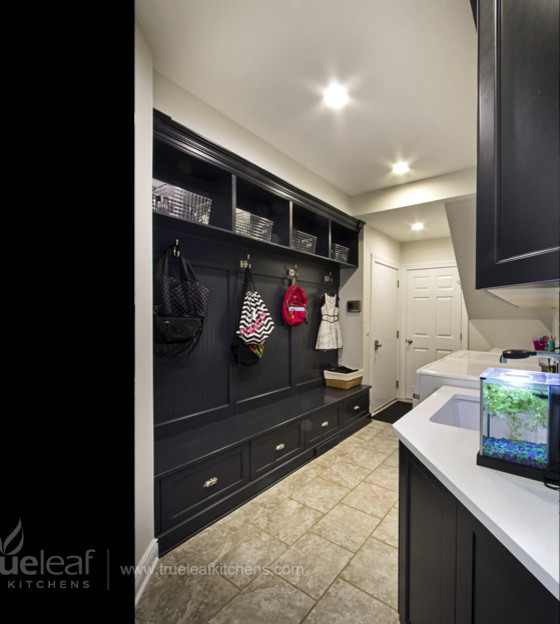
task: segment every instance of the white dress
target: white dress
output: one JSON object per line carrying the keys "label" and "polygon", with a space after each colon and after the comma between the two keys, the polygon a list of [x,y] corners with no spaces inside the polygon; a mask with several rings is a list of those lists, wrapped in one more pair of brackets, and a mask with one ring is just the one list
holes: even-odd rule
{"label": "white dress", "polygon": [[321,308],[322,319],[319,327],[315,349],[318,350],[327,350],[338,349],[342,347],[342,337],[339,319],[339,311],[336,305],[336,295],[331,296],[325,293],[325,302]]}

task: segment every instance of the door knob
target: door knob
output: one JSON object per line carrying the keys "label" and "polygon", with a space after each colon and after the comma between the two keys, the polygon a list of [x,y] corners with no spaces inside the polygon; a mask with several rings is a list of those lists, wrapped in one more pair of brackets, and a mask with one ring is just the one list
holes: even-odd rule
{"label": "door knob", "polygon": [[382,345],[382,344],[378,342],[380,341],[376,339],[374,342],[374,348],[376,351],[383,346]]}
{"label": "door knob", "polygon": [[412,339],[408,339],[405,341],[409,344],[412,344],[413,342],[413,340]]}

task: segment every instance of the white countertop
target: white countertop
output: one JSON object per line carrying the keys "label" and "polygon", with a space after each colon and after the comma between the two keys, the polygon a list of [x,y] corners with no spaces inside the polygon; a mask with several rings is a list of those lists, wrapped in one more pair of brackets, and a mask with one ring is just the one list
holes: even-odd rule
{"label": "white countertop", "polygon": [[398,438],[456,497],[556,598],[560,600],[560,549],[559,492],[544,486],[541,482],[476,465],[476,455],[480,446],[480,432],[430,421],[430,417],[455,395],[479,398],[479,390],[444,386],[435,392],[394,424],[393,431]]}

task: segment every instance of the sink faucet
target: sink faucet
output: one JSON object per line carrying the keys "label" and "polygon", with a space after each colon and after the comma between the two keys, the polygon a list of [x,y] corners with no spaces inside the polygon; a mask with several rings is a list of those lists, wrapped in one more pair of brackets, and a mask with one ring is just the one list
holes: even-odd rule
{"label": "sink faucet", "polygon": [[511,349],[503,351],[500,357],[500,363],[506,363],[510,359],[524,359],[530,356],[538,356],[552,358],[558,362],[555,366],[557,370],[560,362],[560,354],[548,351],[532,351],[516,349]]}

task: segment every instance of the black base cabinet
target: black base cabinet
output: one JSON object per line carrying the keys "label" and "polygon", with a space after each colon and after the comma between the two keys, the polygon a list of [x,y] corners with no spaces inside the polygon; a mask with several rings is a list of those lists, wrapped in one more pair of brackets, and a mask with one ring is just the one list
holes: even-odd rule
{"label": "black base cabinet", "polygon": [[369,386],[362,385],[348,390],[339,390],[322,387],[300,393],[193,431],[156,442],[156,475],[155,484],[156,534],[160,556],[272,485],[293,471],[369,423]]}
{"label": "black base cabinet", "polygon": [[477,520],[431,472],[401,443],[399,452],[399,616],[401,624],[557,624],[560,620],[560,602]]}

